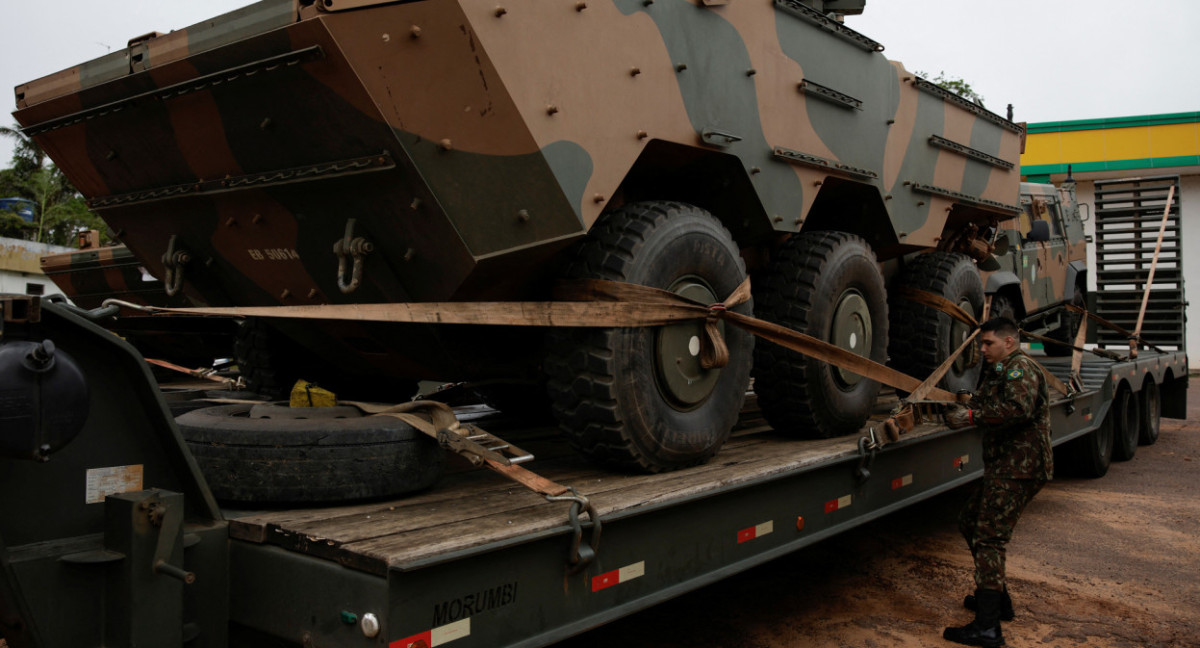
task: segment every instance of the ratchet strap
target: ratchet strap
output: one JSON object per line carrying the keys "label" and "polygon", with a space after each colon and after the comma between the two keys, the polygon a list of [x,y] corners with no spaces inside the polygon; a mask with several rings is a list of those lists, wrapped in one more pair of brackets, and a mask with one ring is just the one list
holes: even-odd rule
{"label": "ratchet strap", "polygon": [[[701,337],[701,363],[706,368],[720,368],[727,364],[729,355],[718,325],[723,322],[737,326],[757,336],[804,355],[910,393],[921,385],[922,381],[872,360],[813,337],[776,324],[738,313],[732,310],[750,299],[750,281],[747,277],[724,302],[708,305],[665,290],[622,282],[588,279],[565,282],[555,291],[556,301],[530,302],[443,302],[251,307],[139,308],[151,313],[237,317],[253,317],[433,324],[463,324],[552,327],[639,327],[662,326],[704,319],[704,333]],[[931,400],[953,401],[955,396],[942,389],[932,388],[927,395]]]}

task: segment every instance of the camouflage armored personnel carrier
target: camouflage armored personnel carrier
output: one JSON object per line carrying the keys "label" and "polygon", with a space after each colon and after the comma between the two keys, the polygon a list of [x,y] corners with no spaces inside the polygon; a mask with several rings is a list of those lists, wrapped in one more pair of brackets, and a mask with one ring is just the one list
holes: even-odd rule
{"label": "camouflage armored personnel carrier", "polygon": [[[601,278],[657,286],[708,304],[722,301],[751,273],[755,299],[736,310],[791,327],[882,363],[892,340],[893,365],[914,375],[929,372],[957,336],[947,316],[888,304],[889,288],[917,281],[980,316],[984,294],[975,263],[991,259],[991,232],[1018,213],[1020,126],[913,74],[882,55],[883,46],[843,24],[842,16],[862,12],[865,0],[450,0],[265,0],[186,29],[133,39],[128,48],[16,88],[17,120],[65,172],[142,264],[195,305],[240,306],[547,299],[560,278]],[[345,390],[420,378],[469,379],[546,376],[555,416],[576,447],[603,464],[655,471],[703,462],[729,437],[754,364],[755,390],[768,421],[787,434],[831,436],[859,430],[870,412],[880,385],[851,373],[725,328],[731,359],[723,369],[704,369],[696,348],[702,322],[649,329],[522,329],[273,320],[273,329],[359,381]],[[972,382],[969,360],[945,378],[950,387]]]}

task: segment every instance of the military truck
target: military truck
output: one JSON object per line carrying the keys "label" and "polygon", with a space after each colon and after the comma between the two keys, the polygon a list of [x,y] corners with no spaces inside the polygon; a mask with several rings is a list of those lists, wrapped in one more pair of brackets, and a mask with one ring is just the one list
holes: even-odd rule
{"label": "military truck", "polygon": [[[264,0],[188,28],[134,39],[127,48],[16,88],[17,118],[149,271],[197,306],[275,306],[549,300],[560,279],[607,279],[658,287],[706,304],[721,303],[750,275],[754,297],[734,309],[799,331],[883,364],[891,352],[896,369],[923,377],[947,355],[955,331],[945,314],[910,307],[888,293],[917,281],[979,317],[985,304],[976,263],[990,261],[998,224],[1018,217],[1020,126],[885,59],[882,45],[844,25],[843,15],[862,13],[864,0],[725,0],[503,1]],[[338,387],[348,395],[417,379],[544,378],[554,413],[571,443],[600,464],[656,472],[704,462],[727,440],[751,376],[765,417],[782,433],[826,438],[860,430],[876,400],[880,382],[724,327],[730,360],[723,368],[706,368],[697,347],[703,321],[652,328],[516,328],[272,319],[268,330],[300,345],[312,362],[336,367],[351,381]],[[948,388],[972,384],[970,357],[945,378]]]}

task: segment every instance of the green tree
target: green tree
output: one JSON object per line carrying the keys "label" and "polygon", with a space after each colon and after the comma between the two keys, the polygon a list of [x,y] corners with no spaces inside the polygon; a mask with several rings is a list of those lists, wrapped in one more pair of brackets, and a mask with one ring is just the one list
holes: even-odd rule
{"label": "green tree", "polygon": [[22,236],[29,231],[34,241],[73,246],[77,231],[88,229],[100,229],[102,241],[107,242],[107,232],[102,220],[87,209],[86,203],[62,172],[52,164],[47,164],[46,156],[39,146],[16,127],[0,127],[0,135],[17,141],[10,168],[0,170],[0,197],[24,197],[36,203],[34,227],[30,227],[13,214],[9,219],[0,214],[0,236]]}
{"label": "green tree", "polygon": [[949,76],[942,70],[935,77],[924,72],[916,71],[917,76],[925,78],[942,87],[982,106],[984,101],[984,97],[974,90],[970,84],[961,78]]}

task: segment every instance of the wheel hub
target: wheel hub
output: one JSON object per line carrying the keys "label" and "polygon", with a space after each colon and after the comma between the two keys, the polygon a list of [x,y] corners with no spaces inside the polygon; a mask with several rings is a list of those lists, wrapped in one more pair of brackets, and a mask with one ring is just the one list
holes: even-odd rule
{"label": "wheel hub", "polygon": [[[952,365],[953,372],[960,375],[978,364],[980,360],[978,346],[973,344],[961,353]],[[971,334],[974,328],[969,325],[954,318],[951,318],[950,341],[951,347],[948,351],[952,352],[962,345]],[[968,299],[964,298],[957,304],[961,309],[972,317],[978,318],[975,308]]]}
{"label": "wheel hub", "polygon": [[[872,346],[873,333],[870,312],[867,302],[858,290],[848,290],[842,294],[835,309],[832,324],[832,343],[838,347],[864,357],[869,357]],[[862,380],[862,376],[842,368],[836,368],[835,375],[843,387],[853,387]]]}
{"label": "wheel hub", "polygon": [[[704,369],[700,362],[701,337],[704,333],[704,321],[696,320],[662,327],[657,335],[655,363],[659,379],[659,389],[668,400],[678,406],[689,407],[702,403],[711,394],[720,373],[720,369]],[[703,280],[695,277],[684,277],[677,281],[667,290],[704,304],[714,303],[719,300]],[[724,323],[718,323],[719,330],[724,334]]]}

